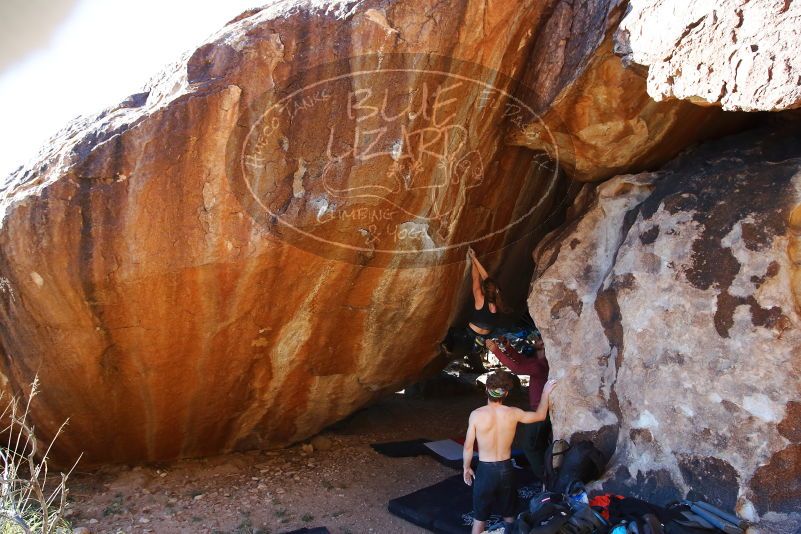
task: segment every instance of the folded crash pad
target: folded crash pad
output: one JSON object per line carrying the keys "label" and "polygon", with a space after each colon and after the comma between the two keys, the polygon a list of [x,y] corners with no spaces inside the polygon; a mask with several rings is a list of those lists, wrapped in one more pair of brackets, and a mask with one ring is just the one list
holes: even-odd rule
{"label": "folded crash pad", "polygon": [[382,455],[390,457],[410,457],[429,454],[430,450],[425,447],[425,443],[432,441],[424,438],[410,440],[371,444],[371,448]]}
{"label": "folded crash pad", "polygon": [[451,439],[427,442],[423,445],[426,447],[433,453],[448,461],[462,461],[463,457],[463,445]]}
{"label": "folded crash pad", "polygon": [[[430,455],[442,464],[457,469],[461,469],[463,461],[463,440],[459,439],[449,439],[424,443],[425,447],[430,451]],[[528,466],[528,462],[523,451],[519,449],[512,449],[512,460],[519,466]],[[478,460],[478,449],[477,444],[474,449],[473,458],[473,464]]]}
{"label": "folded crash pad", "polygon": [[[462,446],[451,440],[444,440],[441,442],[432,442],[427,439],[422,438],[411,440],[372,444],[371,447],[377,452],[383,455],[396,458],[426,455],[431,457],[442,464],[455,469],[461,469],[462,463]],[[427,445],[431,444],[439,444],[445,442],[451,442],[446,447],[453,450],[458,450],[458,456],[455,460],[444,457],[434,450],[440,450],[441,446],[435,445],[433,449]],[[452,453],[448,455],[453,457]]]}

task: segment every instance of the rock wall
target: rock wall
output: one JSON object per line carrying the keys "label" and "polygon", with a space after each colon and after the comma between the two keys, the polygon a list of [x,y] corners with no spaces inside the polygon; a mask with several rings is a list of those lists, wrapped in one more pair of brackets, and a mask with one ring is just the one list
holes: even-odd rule
{"label": "rock wall", "polygon": [[[643,75],[625,72],[610,52],[610,38],[623,12],[619,1],[600,0],[575,6],[567,1],[478,2],[311,1],[280,2],[244,13],[118,106],[70,124],[44,147],[38,160],[12,174],[0,185],[0,349],[5,387],[20,394],[38,373],[43,388],[33,410],[38,432],[47,440],[67,417],[72,422],[53,453],[69,461],[83,451],[85,463],[154,461],[246,448],[281,446],[307,437],[381,395],[416,379],[435,360],[437,345],[464,300],[464,251],[471,243],[493,267],[512,296],[528,286],[531,244],[559,223],[579,188],[559,168],[586,179],[608,176],[627,160],[664,161],[687,143],[711,133],[715,109],[698,111],[682,101],[655,105],[647,99]],[[581,106],[581,118],[569,117],[574,100],[590,86],[622,83],[626,91],[604,88]],[[661,139],[679,129],[674,143],[644,142],[643,133]],[[570,139],[578,128],[582,145],[575,154]],[[614,137],[614,150],[592,155]],[[587,127],[602,115],[604,128]]]}
{"label": "rock wall", "polygon": [[560,164],[573,179],[588,182],[606,179],[622,172],[634,172],[658,167],[671,159],[682,149],[701,139],[733,132],[747,124],[750,118],[740,114],[726,114],[717,109],[704,108],[682,101],[670,101],[656,102],[646,93],[643,76],[632,69],[624,68],[619,57],[613,54],[611,37],[601,43],[591,59],[591,64],[584,74],[572,82],[544,114],[541,122],[534,123],[510,141],[536,150],[545,148],[537,140],[548,142],[547,131],[554,131],[558,143]]}
{"label": "rock wall", "polygon": [[[555,353],[579,366],[591,346],[599,374],[582,375],[578,367],[557,367],[582,384],[582,395],[562,396],[557,403],[576,402],[574,416],[561,418],[565,431],[597,431],[626,460],[628,428],[649,428],[650,418],[634,424],[615,376],[654,363],[647,347],[623,360],[642,335],[623,321],[640,317],[621,295],[636,293],[635,278],[608,278],[634,273],[620,261],[643,261],[653,279],[673,268],[641,251],[662,242],[683,251],[666,226],[626,249],[630,225],[657,190],[677,177],[677,187],[701,187],[711,174],[689,178],[677,170],[609,182],[580,223],[568,208],[578,194],[575,210],[592,201],[592,187],[581,183],[660,166],[691,143],[744,126],[750,118],[672,98],[656,102],[649,97],[644,68],[628,68],[614,53],[623,41],[617,32],[629,4],[615,0],[486,2],[480,1],[283,1],[242,14],[116,107],[73,122],[51,140],[37,159],[0,183],[0,377],[4,389],[21,394],[38,374],[43,388],[32,413],[40,438],[47,440],[67,417],[71,423],[53,453],[67,463],[83,452],[85,463],[159,461],[249,448],[282,446],[304,438],[437,366],[438,343],[466,297],[464,252],[472,244],[495,270],[508,294],[525,293],[533,266],[529,252],[534,243],[568,217],[575,219],[539,249],[539,270],[555,261],[539,281],[530,305]],[[695,305],[713,297],[717,312],[693,334],[717,334],[712,352],[730,348],[748,309],[772,352],[765,370],[790,357],[796,318],[776,292],[784,279],[797,299],[801,212],[795,211],[785,237],[785,262],[758,264],[745,245],[733,257],[749,265],[762,289],[749,293],[736,275],[727,286],[687,287],[684,295]],[[796,440],[795,407],[781,407],[772,389],[736,405],[759,413],[748,428],[768,432],[769,441],[752,459],[726,458],[737,483],[736,497],[757,510],[784,508],[782,489],[765,504],[748,489],[773,480]],[[644,477],[690,487],[695,463],[707,468],[713,453],[699,448],[671,464],[675,444],[665,453],[649,452],[663,471],[643,469]],[[745,212],[708,223],[756,233]],[[648,64],[629,24],[627,63]],[[766,174],[778,188],[771,199],[788,202],[790,181]],[[702,217],[709,205],[677,210],[676,217]],[[756,438],[738,434],[731,440],[733,454]],[[721,391],[715,418],[736,402]],[[681,355],[689,362],[694,345],[688,330]],[[735,269],[731,258],[721,253],[709,260]],[[731,377],[732,393],[746,387],[737,374]],[[766,235],[778,243],[781,228],[774,224]],[[721,171],[722,191],[737,187]],[[776,390],[797,386],[785,375]],[[785,332],[779,340],[764,337],[778,328]],[[663,422],[664,413],[654,407],[649,416]],[[789,168],[786,157],[770,169]]]}
{"label": "rock wall", "polygon": [[164,460],[245,448],[282,446],[309,436],[381,395],[416,379],[436,355],[464,277],[464,254],[469,243],[485,254],[511,245],[506,239],[543,231],[566,200],[565,181],[531,151],[500,143],[507,129],[508,76],[526,60],[526,41],[544,6],[534,0],[487,11],[483,2],[407,3],[373,2],[281,3],[243,15],[118,107],[71,124],[44,149],[40,160],[16,172],[3,184],[0,238],[0,342],[6,386],[18,394],[38,375],[43,388],[33,410],[37,431],[45,441],[69,417],[69,430],[58,440],[54,456],[69,461],[84,453],[83,464]]}
{"label": "rock wall", "polygon": [[648,67],[648,93],[657,101],[675,98],[686,99],[700,105],[715,105],[727,110],[772,111],[791,109],[801,106],[801,55],[799,51],[801,32],[801,5],[788,0],[768,0],[752,2],[747,0],[720,0],[713,2],[687,2],[680,0],[632,0],[630,9],[621,24],[616,37],[616,50],[627,63],[634,63]]}
{"label": "rock wall", "polygon": [[544,24],[543,30],[538,36],[523,80],[527,86],[534,87],[532,106],[542,117],[541,121],[533,122],[521,133],[513,132],[510,143],[551,152],[555,140],[560,165],[572,178],[582,181],[602,180],[623,172],[634,172],[655,168],[671,159],[682,149],[701,139],[733,132],[745,125],[750,119],[742,114],[724,113],[717,108],[706,108],[675,100],[654,101],[646,90],[646,79],[641,69],[626,68],[614,50],[614,37],[629,3],[617,2],[558,3]]}
{"label": "rock wall", "polygon": [[552,414],[555,431],[562,438],[592,437],[612,458],[603,486],[605,490],[637,494],[664,502],[686,496],[699,497],[750,518],[777,522],[762,532],[790,532],[801,518],[798,514],[801,491],[801,438],[798,400],[801,396],[801,309],[798,304],[798,215],[801,202],[801,139],[797,125],[788,130],[776,126],[705,144],[687,152],[658,172],[619,176],[592,189],[589,185],[577,200],[574,222],[548,236],[534,252],[538,267],[528,303],[545,339],[552,373],[562,378]]}

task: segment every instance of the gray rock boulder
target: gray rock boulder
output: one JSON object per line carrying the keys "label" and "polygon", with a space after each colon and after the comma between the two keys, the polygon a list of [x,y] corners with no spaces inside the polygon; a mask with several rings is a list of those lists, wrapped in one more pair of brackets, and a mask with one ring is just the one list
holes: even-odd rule
{"label": "gray rock boulder", "polygon": [[724,110],[773,111],[801,107],[801,4],[787,0],[766,0],[750,2],[746,0],[720,0],[713,2],[688,2],[680,0],[633,1],[616,34],[616,51],[624,57],[624,62],[648,66],[648,93],[657,101],[675,98],[689,100],[697,104],[722,106]]}
{"label": "gray rock boulder", "polygon": [[684,154],[660,172],[620,176],[580,195],[574,210],[584,212],[562,229],[550,234],[535,251],[538,269],[529,299],[530,310],[543,332],[552,375],[563,379],[556,393],[552,415],[557,438],[590,438],[613,456],[602,487],[665,502],[689,495],[735,511],[745,518],[784,525],[798,525],[801,488],[801,331],[798,240],[801,233],[801,147],[798,134],[763,129],[710,143]]}

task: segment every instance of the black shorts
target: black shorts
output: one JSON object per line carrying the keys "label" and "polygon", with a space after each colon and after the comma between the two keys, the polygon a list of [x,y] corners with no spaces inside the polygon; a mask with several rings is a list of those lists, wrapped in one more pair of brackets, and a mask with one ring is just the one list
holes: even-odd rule
{"label": "black shorts", "polygon": [[487,521],[493,511],[504,517],[515,517],[517,510],[517,494],[514,481],[514,470],[511,459],[503,461],[495,462],[487,462],[479,461],[473,486],[473,507],[474,519],[478,521]]}

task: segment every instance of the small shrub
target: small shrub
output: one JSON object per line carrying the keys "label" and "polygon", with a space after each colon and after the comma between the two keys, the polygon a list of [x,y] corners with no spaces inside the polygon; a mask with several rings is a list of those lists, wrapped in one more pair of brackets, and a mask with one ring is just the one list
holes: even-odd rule
{"label": "small shrub", "polygon": [[111,503],[103,510],[103,516],[107,516],[119,514],[123,512],[123,495],[120,493],[116,493],[115,497]]}
{"label": "small shrub", "polygon": [[66,482],[77,462],[70,470],[48,480],[49,474],[47,460],[50,450],[67,423],[63,423],[47,447],[43,452],[29,420],[31,401],[38,392],[38,376],[34,381],[24,406],[14,397],[9,398],[0,392],[0,402],[5,401],[5,408],[0,416],[3,428],[0,435],[8,438],[5,443],[0,444],[0,460],[2,467],[0,482],[0,534],[30,533],[53,534],[69,533],[71,529],[64,516],[68,493]]}
{"label": "small shrub", "polygon": [[245,517],[240,523],[237,527],[235,531],[238,534],[251,534],[253,527],[251,519],[249,517]]}

